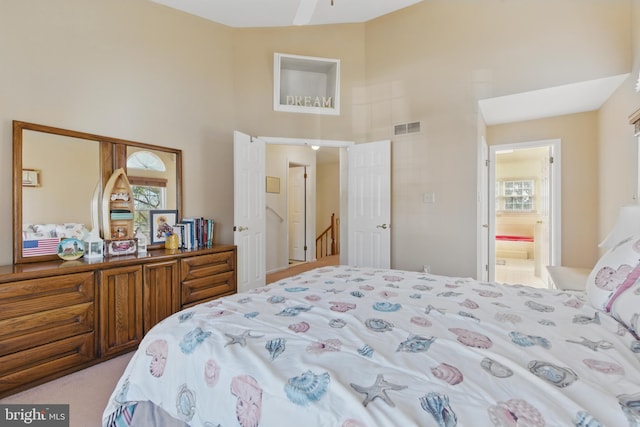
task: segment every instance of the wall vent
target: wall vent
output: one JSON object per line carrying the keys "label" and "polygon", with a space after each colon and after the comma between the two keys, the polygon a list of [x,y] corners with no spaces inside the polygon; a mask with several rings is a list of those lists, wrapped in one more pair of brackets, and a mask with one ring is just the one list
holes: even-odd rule
{"label": "wall vent", "polygon": [[401,124],[399,125],[395,125],[394,128],[394,135],[402,135],[407,133],[407,124]]}
{"label": "wall vent", "polygon": [[420,122],[413,122],[411,123],[399,124],[394,126],[394,135],[402,135],[412,133],[416,133],[420,132],[421,128],[421,126]]}

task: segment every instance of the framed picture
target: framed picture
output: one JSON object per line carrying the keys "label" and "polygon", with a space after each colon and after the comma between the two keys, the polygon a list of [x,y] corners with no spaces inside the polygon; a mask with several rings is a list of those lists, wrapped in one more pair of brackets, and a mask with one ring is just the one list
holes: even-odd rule
{"label": "framed picture", "polygon": [[40,169],[22,169],[22,185],[28,187],[40,187]]}
{"label": "framed picture", "polygon": [[150,226],[150,232],[151,244],[157,244],[165,242],[167,235],[172,233],[173,227],[178,221],[178,214],[177,210],[149,210]]}
{"label": "framed picture", "polygon": [[106,256],[113,256],[135,254],[137,253],[137,238],[131,239],[123,239],[105,240],[104,242],[105,248],[104,252]]}
{"label": "framed picture", "polygon": [[269,193],[280,193],[280,179],[277,177],[270,176],[266,176],[266,192]]}

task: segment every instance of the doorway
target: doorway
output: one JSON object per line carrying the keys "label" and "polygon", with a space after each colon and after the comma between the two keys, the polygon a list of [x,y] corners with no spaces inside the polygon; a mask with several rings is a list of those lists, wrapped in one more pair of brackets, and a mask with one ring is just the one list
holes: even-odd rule
{"label": "doorway", "polygon": [[295,264],[308,261],[307,256],[308,239],[306,231],[307,229],[307,176],[307,166],[294,163],[289,163],[288,184],[288,236],[289,258],[289,265]]}
{"label": "doorway", "polygon": [[548,140],[490,147],[489,194],[489,280],[510,284],[521,284],[544,288],[549,287],[549,280],[546,267],[550,265],[559,265],[559,225],[560,190],[559,157],[560,147],[559,140]]}

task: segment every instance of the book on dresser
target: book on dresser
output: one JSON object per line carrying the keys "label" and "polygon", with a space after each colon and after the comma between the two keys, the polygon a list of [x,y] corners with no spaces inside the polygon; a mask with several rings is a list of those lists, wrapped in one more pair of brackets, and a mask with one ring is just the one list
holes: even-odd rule
{"label": "book on dresser", "polygon": [[201,248],[212,247],[214,240],[214,228],[215,222],[213,219],[201,217],[188,217],[182,219],[179,224],[176,224],[174,230],[181,233],[183,243],[181,247],[188,249],[191,248]]}

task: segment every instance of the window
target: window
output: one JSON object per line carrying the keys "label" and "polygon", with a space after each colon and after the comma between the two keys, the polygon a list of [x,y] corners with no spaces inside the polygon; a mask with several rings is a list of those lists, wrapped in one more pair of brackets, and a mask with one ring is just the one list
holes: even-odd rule
{"label": "window", "polygon": [[502,188],[502,196],[501,200],[502,210],[508,212],[531,212],[535,210],[534,197],[534,180],[509,180],[501,182]]}

